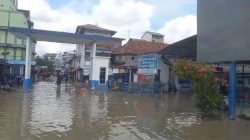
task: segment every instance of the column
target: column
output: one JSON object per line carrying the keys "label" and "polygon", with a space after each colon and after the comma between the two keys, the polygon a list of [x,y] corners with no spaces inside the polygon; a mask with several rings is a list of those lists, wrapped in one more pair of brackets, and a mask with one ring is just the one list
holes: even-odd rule
{"label": "column", "polygon": [[80,45],[80,49],[81,47],[80,52],[81,50],[80,55],[81,53],[80,58],[80,67],[83,68],[84,68],[85,64],[85,45],[83,44],[84,45]]}
{"label": "column", "polygon": [[31,81],[30,77],[31,73],[31,49],[30,36],[27,36],[26,45],[26,57],[25,62],[26,60],[25,65],[25,78],[23,82],[23,88],[24,90],[28,90],[29,89],[31,85]]}
{"label": "column", "polygon": [[229,118],[231,119],[235,119],[235,103],[236,87],[236,62],[234,61],[230,63],[229,81]]}
{"label": "column", "polygon": [[94,79],[94,75],[97,73],[94,72],[95,68],[95,64],[96,50],[96,42],[94,42],[92,47],[91,48],[90,56],[91,56],[90,68],[89,77],[89,86],[93,91],[95,88],[97,83],[98,83],[97,79]]}
{"label": "column", "polygon": [[83,45],[80,45],[80,50],[79,48],[80,52],[80,66],[79,64],[80,68],[81,68],[83,69],[79,72],[80,82],[82,83],[84,79],[83,78],[84,74],[83,76],[83,71],[85,68],[85,44],[81,44]]}

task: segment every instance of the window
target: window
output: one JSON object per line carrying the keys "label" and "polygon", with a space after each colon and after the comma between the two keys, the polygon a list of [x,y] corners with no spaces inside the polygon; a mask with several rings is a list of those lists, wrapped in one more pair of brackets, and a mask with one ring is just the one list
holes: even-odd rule
{"label": "window", "polygon": [[106,68],[100,68],[100,79],[99,77],[100,81],[100,84],[105,84],[106,78],[105,80],[106,74]]}

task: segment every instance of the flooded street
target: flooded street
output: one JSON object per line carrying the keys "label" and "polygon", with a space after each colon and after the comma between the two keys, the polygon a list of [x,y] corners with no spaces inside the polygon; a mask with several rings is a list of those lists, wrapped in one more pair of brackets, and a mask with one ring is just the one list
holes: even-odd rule
{"label": "flooded street", "polygon": [[118,92],[99,93],[81,94],[78,89],[71,85],[66,88],[63,83],[61,93],[56,93],[56,84],[49,82],[39,82],[34,85],[33,90],[28,93],[23,93],[20,88],[20,92],[0,92],[0,140],[36,140],[36,139],[51,140],[61,139],[66,140],[70,139],[75,140],[98,140],[152,140],[156,139],[171,140],[234,140],[248,140],[250,136],[250,121],[237,120],[233,121],[228,120],[226,114],[222,115],[225,119],[215,120],[201,120],[197,111],[192,102],[192,97],[188,94],[167,94],[162,98],[132,94],[126,94]]}

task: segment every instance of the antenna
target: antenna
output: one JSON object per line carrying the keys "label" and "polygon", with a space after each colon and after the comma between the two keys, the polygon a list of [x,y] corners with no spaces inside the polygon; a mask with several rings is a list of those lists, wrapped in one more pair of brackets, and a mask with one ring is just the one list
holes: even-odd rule
{"label": "antenna", "polygon": [[130,38],[131,34],[131,30],[128,30],[128,40]]}

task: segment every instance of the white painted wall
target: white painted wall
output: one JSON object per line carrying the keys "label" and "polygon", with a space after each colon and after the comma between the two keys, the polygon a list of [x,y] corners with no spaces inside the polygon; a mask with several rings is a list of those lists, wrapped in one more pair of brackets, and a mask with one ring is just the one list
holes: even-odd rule
{"label": "white painted wall", "polygon": [[106,81],[108,81],[108,77],[109,65],[110,57],[104,57],[96,56],[95,61],[93,68],[93,79],[91,80],[97,80],[99,81],[100,72],[100,68],[103,67],[107,68],[106,69]]}
{"label": "white painted wall", "polygon": [[146,33],[140,38],[143,40],[150,41],[151,43],[152,39],[152,34]]}
{"label": "white painted wall", "polygon": [[85,45],[81,45],[79,50],[80,52],[80,67],[84,69],[85,63]]}

